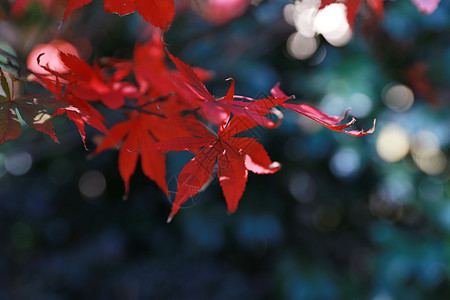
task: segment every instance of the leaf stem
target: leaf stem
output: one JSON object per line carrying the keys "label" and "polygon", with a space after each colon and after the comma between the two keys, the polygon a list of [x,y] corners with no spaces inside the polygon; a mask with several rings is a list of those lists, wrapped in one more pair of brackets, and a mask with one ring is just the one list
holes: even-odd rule
{"label": "leaf stem", "polygon": [[154,115],[163,118],[167,119],[167,117],[165,115],[150,111],[144,109],[140,106],[129,105],[126,105],[122,106],[122,108],[130,110],[134,110],[139,112],[151,115]]}

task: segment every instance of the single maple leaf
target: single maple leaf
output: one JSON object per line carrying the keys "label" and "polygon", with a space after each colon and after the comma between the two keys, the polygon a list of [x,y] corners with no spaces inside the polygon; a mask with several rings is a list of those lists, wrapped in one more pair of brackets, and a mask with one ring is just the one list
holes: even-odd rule
{"label": "single maple leaf", "polygon": [[96,155],[108,149],[120,147],[119,154],[119,171],[125,185],[125,194],[129,195],[129,183],[131,175],[135,173],[138,157],[141,156],[141,166],[144,174],[158,185],[166,195],[168,193],[165,176],[166,172],[165,165],[165,157],[162,152],[154,151],[141,151],[151,148],[152,145],[162,139],[168,139],[180,137],[182,133],[168,120],[158,116],[135,111],[129,114],[129,120],[115,124],[109,131],[109,135],[105,136],[103,140],[92,155]]}
{"label": "single maple leaf", "polygon": [[217,173],[229,211],[234,212],[245,189],[249,170],[258,174],[272,174],[280,169],[280,163],[272,162],[264,148],[256,140],[246,137],[235,137],[235,135],[247,129],[245,122],[241,124],[242,118],[236,117],[223,121],[219,126],[218,135],[211,131],[202,123],[197,120],[189,120],[172,116],[168,118],[173,120],[177,125],[190,133],[193,137],[182,137],[157,143],[150,149],[162,151],[181,151],[188,150],[195,153],[195,157],[185,165],[178,177],[177,194],[168,219],[168,223],[178,211],[181,205],[200,191],[211,176],[217,161],[218,168]]}
{"label": "single maple leaf", "polygon": [[[121,16],[132,13],[136,11],[143,17],[145,21],[163,30],[167,30],[170,26],[175,13],[175,6],[173,0],[104,0],[104,8],[106,12],[119,14]],[[86,5],[92,2],[92,0],[70,0],[66,6],[66,10],[61,21],[65,21],[70,14],[76,9]]]}
{"label": "single maple leaf", "polygon": [[7,141],[18,137],[21,133],[21,125],[17,113],[18,110],[23,120],[31,127],[37,130],[47,134],[55,141],[59,142],[53,130],[52,117],[51,113],[48,110],[49,108],[54,110],[67,107],[69,105],[64,102],[47,95],[27,95],[15,98],[13,81],[8,82],[6,75],[0,67],[0,81],[4,96],[0,95],[0,145]]}
{"label": "single maple leaf", "polygon": [[[362,136],[373,133],[375,129],[376,120],[374,118],[373,127],[367,131],[359,130],[343,130],[352,126],[356,122],[356,118],[352,118],[349,122],[341,124],[347,116],[349,109],[346,110],[342,116],[330,116],[319,110],[315,108],[305,104],[283,103],[279,103],[280,106],[290,109],[302,114],[315,121],[332,130],[337,131],[343,132],[350,135],[357,136]],[[272,88],[271,92],[274,97],[283,97],[287,95],[283,92],[280,88],[278,83]]]}

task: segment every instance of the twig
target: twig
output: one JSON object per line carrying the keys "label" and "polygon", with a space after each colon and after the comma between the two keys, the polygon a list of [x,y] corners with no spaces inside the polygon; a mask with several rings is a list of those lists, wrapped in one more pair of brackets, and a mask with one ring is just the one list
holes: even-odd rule
{"label": "twig", "polygon": [[170,92],[169,94],[160,96],[154,99],[149,100],[147,103],[140,105],[141,109],[142,108],[151,104],[162,101],[166,100],[166,99],[175,94],[174,92]]}
{"label": "twig", "polygon": [[154,115],[163,118],[168,118],[165,115],[157,113],[143,109],[141,106],[127,105],[125,105],[121,107],[125,109],[134,110],[143,113],[151,115]]}

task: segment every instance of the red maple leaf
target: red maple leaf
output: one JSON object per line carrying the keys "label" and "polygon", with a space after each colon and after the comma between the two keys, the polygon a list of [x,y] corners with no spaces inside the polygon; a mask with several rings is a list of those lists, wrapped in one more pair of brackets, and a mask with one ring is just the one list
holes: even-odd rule
{"label": "red maple leaf", "polygon": [[[144,173],[147,177],[156,182],[159,187],[163,190],[166,195],[168,193],[165,176],[165,157],[162,152],[152,151],[140,151],[148,149],[157,142],[161,140],[176,138],[181,136],[186,133],[173,126],[172,122],[162,117],[152,113],[152,108],[148,108],[145,112],[134,111],[128,115],[130,119],[116,124],[109,130],[109,135],[105,137],[92,155],[96,155],[107,149],[114,148],[120,148],[119,153],[119,171],[125,185],[125,192],[127,196],[129,192],[129,183],[131,175],[135,173],[138,157],[141,156],[141,166]],[[153,110],[157,110],[156,105]]]}
{"label": "red maple leaf", "polygon": [[146,43],[136,45],[134,51],[133,60],[125,60],[114,62],[112,65],[119,70],[131,73],[132,71],[139,87],[139,93],[144,94],[150,92],[150,96],[154,98],[171,93],[174,89],[174,85],[170,78],[170,70],[167,65],[165,59],[166,54],[164,48],[164,46],[158,34],[154,33],[150,41]]}
{"label": "red maple leaf", "polygon": [[202,123],[197,120],[174,117],[170,117],[177,125],[193,135],[192,137],[184,137],[156,143],[151,149],[163,151],[179,151],[188,150],[195,153],[195,157],[185,165],[178,177],[177,194],[168,219],[168,223],[178,211],[181,205],[200,191],[211,176],[217,161],[218,167],[217,173],[229,211],[234,212],[245,189],[249,170],[258,174],[272,174],[280,169],[280,163],[272,162],[264,148],[256,140],[246,137],[235,137],[235,135],[248,129],[245,119],[234,117],[230,120],[225,120],[219,126],[218,135],[211,131]]}
{"label": "red maple leaf", "polygon": [[[330,116],[319,110],[315,108],[305,104],[285,103],[277,103],[281,106],[295,111],[302,114],[315,121],[332,130],[336,131],[340,131],[350,135],[357,136],[363,136],[374,132],[376,120],[374,118],[373,127],[367,131],[359,130],[343,130],[352,126],[356,122],[356,118],[352,118],[349,122],[342,124],[341,123],[347,116],[349,109],[347,109],[341,117],[337,116]],[[271,92],[274,97],[286,97],[285,93],[279,88],[279,83],[272,88]]]}
{"label": "red maple leaf", "polygon": [[[175,13],[174,0],[104,0],[104,8],[106,12],[119,14],[121,16],[129,14],[137,11],[144,19],[146,21],[163,30],[167,30],[170,26]],[[76,9],[84,6],[93,1],[91,0],[70,0],[66,7],[66,10],[61,21],[65,21],[70,14]]]}

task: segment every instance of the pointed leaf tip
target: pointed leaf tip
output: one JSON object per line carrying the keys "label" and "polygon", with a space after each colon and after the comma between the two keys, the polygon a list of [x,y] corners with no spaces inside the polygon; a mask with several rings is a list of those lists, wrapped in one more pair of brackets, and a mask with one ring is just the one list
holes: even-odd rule
{"label": "pointed leaf tip", "polygon": [[169,214],[169,215],[166,221],[166,223],[171,223],[172,220],[175,214],[173,211]]}
{"label": "pointed leaf tip", "polygon": [[362,136],[370,134],[374,132],[375,131],[376,119],[374,119],[373,123],[373,127],[366,131],[362,130],[352,130],[348,131],[342,130],[342,132],[346,133],[353,136]]}

